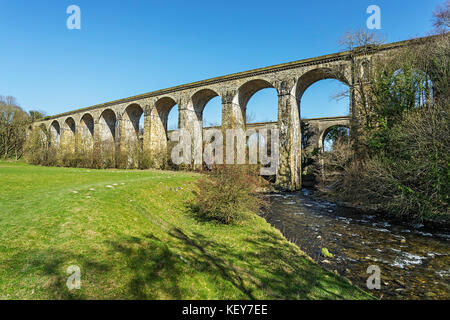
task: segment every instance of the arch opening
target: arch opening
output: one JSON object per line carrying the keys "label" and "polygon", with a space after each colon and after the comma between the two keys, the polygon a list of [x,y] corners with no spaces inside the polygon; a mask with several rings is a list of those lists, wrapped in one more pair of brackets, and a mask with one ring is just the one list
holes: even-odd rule
{"label": "arch opening", "polygon": [[74,148],[75,140],[75,133],[76,127],[74,119],[70,117],[65,120],[63,130],[63,137],[64,144],[69,146],[73,149]]}
{"label": "arch opening", "polygon": [[178,107],[176,101],[169,97],[163,97],[157,101],[151,111],[151,121],[150,134],[151,148],[152,152],[158,154],[157,159],[161,160],[160,165],[162,165],[166,154],[167,154],[168,141],[169,137],[168,134],[170,130],[176,130],[179,126]]}
{"label": "arch opening", "polygon": [[87,113],[82,116],[82,117],[80,121],[79,130],[80,139],[81,145],[80,144],[81,149],[88,148],[86,149],[90,149],[93,147],[94,137],[94,119],[92,115],[88,113]]}
{"label": "arch opening", "polygon": [[221,126],[222,120],[222,105],[220,97],[217,92],[210,89],[202,89],[194,94],[191,99],[193,106],[197,119],[197,121],[202,123],[202,127],[208,127]]}
{"label": "arch opening", "polygon": [[179,109],[177,104],[174,105],[174,106],[170,108],[170,110],[167,115],[167,116],[164,120],[165,126],[167,131],[177,130],[179,127]]}
{"label": "arch opening", "polygon": [[163,132],[166,136],[167,140],[167,134],[169,130],[174,130],[178,129],[179,125],[179,117],[178,106],[175,100],[169,97],[163,97],[156,102],[154,107],[152,111],[152,118],[156,124],[156,129],[158,129],[158,132]]}
{"label": "arch opening", "polygon": [[139,104],[133,103],[126,108],[123,114],[122,119],[122,123],[121,127],[122,135],[121,150],[127,158],[127,167],[137,167],[139,162],[139,155],[143,148],[143,133],[144,129],[142,125],[143,123],[143,108]]}
{"label": "arch opening", "polygon": [[107,109],[102,112],[102,113],[99,120],[100,130],[100,137],[101,141],[113,141],[115,140],[116,132],[116,125],[117,119],[115,113],[111,109]]}
{"label": "arch opening", "polygon": [[92,115],[87,113],[83,115],[80,121],[80,125],[81,133],[83,137],[93,137],[94,135],[94,120]]}
{"label": "arch opening", "polygon": [[333,151],[340,145],[349,143],[350,139],[349,140],[350,131],[348,127],[343,125],[335,125],[326,129],[323,134],[321,138],[323,152],[328,152]]}
{"label": "arch opening", "polygon": [[203,127],[220,127],[222,124],[222,102],[219,96],[215,96],[209,101],[207,103],[204,108],[202,118],[202,123]]}
{"label": "arch opening", "polygon": [[133,148],[135,143],[142,141],[144,128],[143,123],[144,118],[143,115],[144,112],[141,106],[137,104],[130,104],[125,110],[122,118],[123,122],[123,135],[126,148]]}
{"label": "arch opening", "polygon": [[300,78],[296,90],[296,95],[299,106],[301,117],[305,119],[331,117],[348,116],[350,113],[350,89],[343,74],[337,74],[330,69],[326,68],[322,68],[309,71]]}
{"label": "arch opening", "polygon": [[124,122],[125,134],[128,135],[132,133],[136,136],[139,136],[140,134],[143,130],[143,110],[141,106],[137,104],[131,104],[126,108],[122,119],[123,119]]}
{"label": "arch opening", "polygon": [[[39,130],[39,136],[42,142],[46,144],[51,143],[51,136],[49,136],[49,131],[44,124],[40,124],[36,129]],[[49,140],[50,137],[50,142]]]}
{"label": "arch opening", "polygon": [[67,131],[70,133],[68,134],[74,135],[75,133],[76,128],[74,119],[71,117],[70,117],[66,119],[65,124],[65,131]]}
{"label": "arch opening", "polygon": [[273,122],[278,120],[278,93],[272,84],[265,80],[253,80],[246,83],[239,88],[238,95],[238,101],[242,112],[243,122],[247,124],[263,122]]}
{"label": "arch opening", "polygon": [[51,143],[58,145],[60,141],[61,132],[59,122],[55,120],[51,123],[49,132],[50,130]]}
{"label": "arch opening", "polygon": [[245,118],[247,124],[267,122],[276,122],[278,118],[278,97],[276,89],[272,88],[266,88],[260,90],[253,95],[248,102],[246,108]]}

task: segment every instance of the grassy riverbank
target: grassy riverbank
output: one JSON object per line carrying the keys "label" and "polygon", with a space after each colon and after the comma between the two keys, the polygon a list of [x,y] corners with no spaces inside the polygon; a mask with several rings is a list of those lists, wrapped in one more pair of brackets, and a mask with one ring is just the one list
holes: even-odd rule
{"label": "grassy riverbank", "polygon": [[[311,260],[294,245],[287,241],[263,219],[255,215],[251,220],[235,227],[197,221],[186,204],[191,196],[191,187],[199,175],[192,173],[152,171],[98,170],[41,167],[11,162],[0,162],[0,299],[245,299],[365,299],[369,296],[340,277],[323,269]],[[67,276],[66,270],[71,264],[81,268],[81,289],[69,291],[66,286]]]}

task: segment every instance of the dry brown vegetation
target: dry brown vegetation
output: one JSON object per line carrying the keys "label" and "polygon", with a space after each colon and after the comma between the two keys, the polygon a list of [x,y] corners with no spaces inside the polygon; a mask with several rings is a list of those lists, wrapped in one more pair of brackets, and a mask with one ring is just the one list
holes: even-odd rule
{"label": "dry brown vegetation", "polygon": [[258,194],[266,184],[259,174],[259,169],[257,166],[237,165],[220,165],[214,167],[209,171],[207,171],[206,176],[198,181],[196,185],[197,189],[193,206],[199,217],[208,220],[213,220],[228,224],[236,223],[245,219],[248,214],[260,210],[269,204]]}
{"label": "dry brown vegetation", "polygon": [[380,56],[371,63],[370,75],[364,85],[359,87],[363,92],[363,97],[355,101],[362,120],[355,128],[350,143],[335,142],[332,151],[323,153],[316,165],[316,171],[322,183],[322,189],[328,194],[342,200],[377,208],[387,212],[419,218],[447,218],[449,213],[450,175],[450,146],[449,81],[450,51],[448,34],[442,34],[427,42],[399,51],[396,55]]}

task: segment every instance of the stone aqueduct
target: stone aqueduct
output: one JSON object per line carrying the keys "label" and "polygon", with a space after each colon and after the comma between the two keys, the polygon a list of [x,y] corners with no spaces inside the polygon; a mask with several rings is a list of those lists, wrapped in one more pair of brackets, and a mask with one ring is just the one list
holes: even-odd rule
{"label": "stone aqueduct", "polygon": [[[349,117],[306,119],[315,133],[315,143],[320,148],[324,133],[330,126],[343,125],[351,127],[358,118],[358,112],[354,109],[355,93],[353,89],[356,81],[355,72],[363,72],[374,55],[405,46],[414,39],[375,47],[370,50],[354,50],[252,70],[169,88],[88,107],[45,118],[34,123],[33,126],[44,126],[49,129],[55,142],[80,136],[87,145],[99,140],[105,141],[115,145],[116,150],[127,146],[127,141],[139,138],[139,118],[144,114],[143,148],[158,154],[166,149],[168,140],[167,121],[169,112],[173,106],[178,105],[178,128],[183,128],[191,132],[193,148],[202,143],[202,119],[203,110],[208,101],[217,96],[222,99],[222,128],[243,128],[270,125],[279,128],[279,161],[276,182],[279,186],[291,190],[295,190],[301,188],[301,148],[300,103],[302,95],[309,86],[322,79],[335,78],[347,84],[350,89]],[[264,88],[275,88],[278,95],[278,121],[270,123],[246,124],[246,106],[252,95]]]}

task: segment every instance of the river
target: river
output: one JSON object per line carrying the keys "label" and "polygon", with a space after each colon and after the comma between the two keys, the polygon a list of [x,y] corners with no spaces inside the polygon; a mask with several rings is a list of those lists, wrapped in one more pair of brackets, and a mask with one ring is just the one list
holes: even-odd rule
{"label": "river", "polygon": [[[270,194],[271,209],[262,215],[267,221],[282,232],[284,236],[328,270],[338,273],[348,278],[351,282],[381,299],[450,299],[450,232],[446,230],[429,230],[421,224],[398,224],[376,215],[371,215],[352,208],[343,207],[326,201],[318,200],[311,196],[311,191],[303,190],[303,192],[286,194]],[[371,265],[379,266],[381,273],[380,289],[368,289],[366,283],[371,273],[367,273],[367,268]],[[325,247],[334,256],[331,258],[322,256],[321,251]]]}

